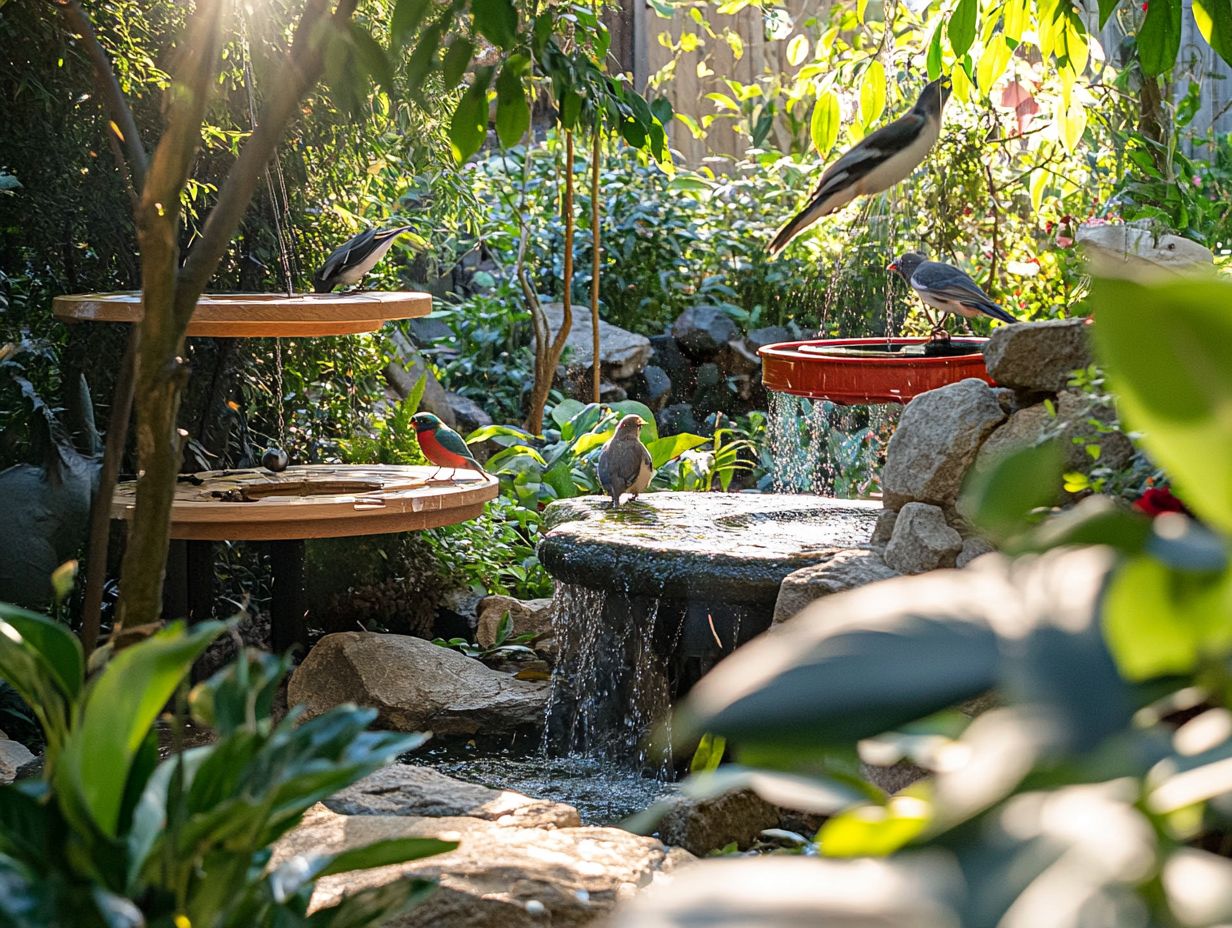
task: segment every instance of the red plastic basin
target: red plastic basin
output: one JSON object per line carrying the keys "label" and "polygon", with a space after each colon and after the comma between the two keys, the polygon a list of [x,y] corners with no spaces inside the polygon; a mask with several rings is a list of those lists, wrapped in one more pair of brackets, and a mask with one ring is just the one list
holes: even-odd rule
{"label": "red plastic basin", "polygon": [[859,348],[892,345],[913,345],[927,342],[928,338],[846,338],[777,343],[759,348],[763,367],[762,380],[768,390],[848,405],[891,402],[905,403],[921,393],[973,377],[994,384],[986,370],[982,350],[987,338],[954,338],[952,344],[972,347],[969,354],[929,357],[903,357],[887,351],[884,357],[853,357],[826,353],[827,349],[836,347]]}

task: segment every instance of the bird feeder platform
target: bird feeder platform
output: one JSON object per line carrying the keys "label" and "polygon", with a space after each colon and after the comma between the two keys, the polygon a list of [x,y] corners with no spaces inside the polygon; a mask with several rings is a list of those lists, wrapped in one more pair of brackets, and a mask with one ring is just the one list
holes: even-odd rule
{"label": "bird feeder platform", "polygon": [[[375,331],[388,321],[427,316],[432,310],[431,294],[419,292],[358,291],[343,293],[307,294],[234,293],[202,294],[186,331],[189,336],[224,337],[290,337],[347,335]],[[118,292],[57,296],[53,302],[53,314],[64,322],[84,322],[135,323],[141,321],[143,310],[140,291]]]}
{"label": "bird feeder platform", "polygon": [[[265,541],[271,573],[271,646],[279,654],[294,645],[306,646],[309,606],[304,597],[305,539],[335,538],[420,530],[459,523],[482,515],[484,504],[498,495],[500,482],[489,474],[421,466],[363,465],[298,465],[276,474],[260,469],[205,472],[181,477],[172,504],[165,612],[197,621],[210,617],[214,609],[214,541]],[[136,482],[124,481],[116,486],[111,517],[120,520],[131,520],[135,508]]]}
{"label": "bird feeder platform", "polygon": [[850,338],[774,343],[761,348],[763,383],[768,390],[847,405],[890,403],[906,403],[919,394],[969,378],[977,378],[994,385],[986,369],[982,350],[987,338],[953,338],[947,343],[933,343],[927,338]]}
{"label": "bird feeder platform", "polygon": [[[485,503],[499,495],[499,480],[484,473],[426,466],[363,465],[294,465],[277,474],[260,469],[212,471],[182,476],[176,488],[171,515],[170,538],[196,541],[253,540],[262,541],[342,537],[420,530],[458,523],[480,516]],[[118,483],[113,500],[112,518],[130,520],[135,509],[136,481]]]}

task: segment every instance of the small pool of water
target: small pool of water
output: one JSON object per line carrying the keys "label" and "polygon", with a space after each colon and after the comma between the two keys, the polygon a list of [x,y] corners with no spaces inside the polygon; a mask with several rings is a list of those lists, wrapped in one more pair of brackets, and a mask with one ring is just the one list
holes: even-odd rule
{"label": "small pool of water", "polygon": [[677,788],[674,784],[606,764],[602,758],[583,755],[549,757],[537,753],[530,755],[511,749],[491,753],[478,746],[438,747],[402,755],[402,763],[431,767],[446,775],[492,788],[512,789],[532,797],[565,803],[576,808],[584,825],[617,825],[626,818],[641,811]]}

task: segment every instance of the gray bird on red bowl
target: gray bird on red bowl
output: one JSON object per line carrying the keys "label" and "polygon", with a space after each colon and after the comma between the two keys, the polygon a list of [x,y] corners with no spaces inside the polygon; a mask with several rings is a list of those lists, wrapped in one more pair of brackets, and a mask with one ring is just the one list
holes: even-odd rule
{"label": "gray bird on red bowl", "polygon": [[[993,300],[970,276],[960,269],[943,262],[928,260],[924,254],[909,252],[892,261],[887,269],[895,272],[907,282],[926,306],[925,312],[933,326],[933,341],[945,341],[950,337],[944,327],[946,316],[953,314],[969,319],[981,316],[1012,324],[1018,321]],[[928,309],[938,310],[941,315],[937,319]]]}

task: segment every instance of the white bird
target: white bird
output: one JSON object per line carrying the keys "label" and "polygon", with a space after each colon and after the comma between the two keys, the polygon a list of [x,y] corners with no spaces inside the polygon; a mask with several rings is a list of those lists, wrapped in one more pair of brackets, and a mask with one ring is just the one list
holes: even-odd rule
{"label": "white bird", "polygon": [[827,168],[805,207],[778,231],[768,248],[771,257],[777,255],[797,236],[821,218],[842,208],[859,196],[876,194],[888,189],[909,176],[924,159],[939,137],[943,108],[950,93],[947,78],[939,78],[924,87],[917,102],[909,112],[865,137]]}
{"label": "white bird", "polygon": [[409,224],[400,227],[384,230],[369,229],[355,236],[331,253],[313,278],[314,290],[318,293],[327,293],[339,286],[348,286],[358,283],[382,259],[398,236],[410,230]]}

